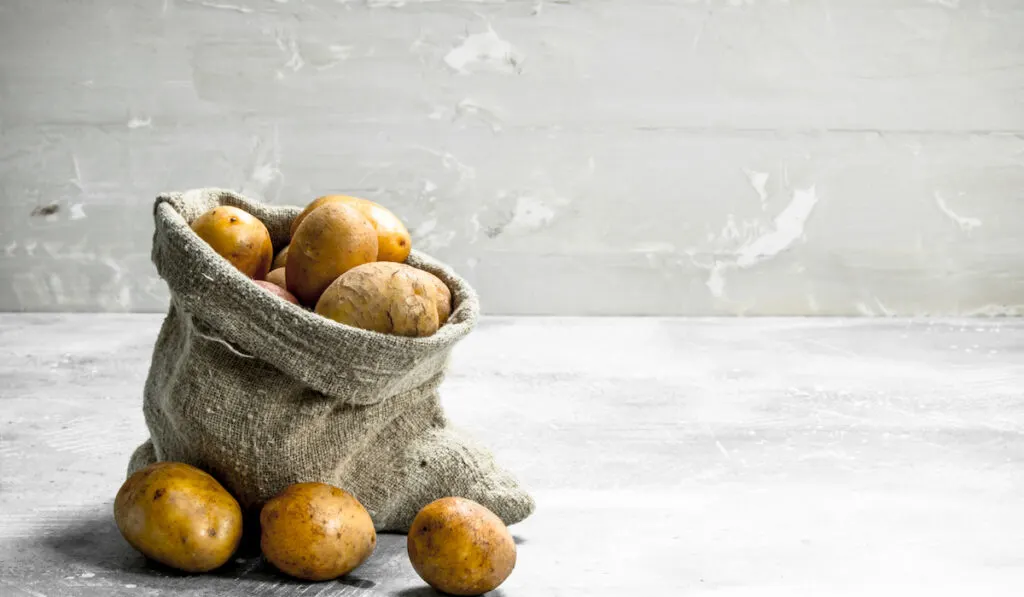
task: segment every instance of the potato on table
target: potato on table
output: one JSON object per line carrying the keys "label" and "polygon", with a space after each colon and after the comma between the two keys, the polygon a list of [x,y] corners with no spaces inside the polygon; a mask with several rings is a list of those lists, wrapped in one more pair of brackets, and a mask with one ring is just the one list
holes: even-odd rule
{"label": "potato on table", "polygon": [[220,567],[235,553],[241,538],[243,523],[240,505],[212,476],[187,464],[171,462],[158,462],[136,472],[127,479],[118,491],[114,504],[114,517],[118,529],[131,546],[153,560],[186,572],[204,572]]}
{"label": "potato on table", "polygon": [[494,513],[474,501],[458,497],[445,497],[428,504],[416,516],[410,528],[407,539],[408,556],[417,574],[434,589],[453,595],[480,595],[496,588],[507,579],[516,565],[516,546],[507,528]]}
{"label": "potato on table", "polygon": [[288,487],[265,504],[260,513],[261,533],[261,547],[267,560],[281,571],[294,577],[314,581],[330,580],[346,574],[361,565],[373,552],[376,546],[376,533],[369,513],[352,495],[336,487],[321,483],[298,483]]}

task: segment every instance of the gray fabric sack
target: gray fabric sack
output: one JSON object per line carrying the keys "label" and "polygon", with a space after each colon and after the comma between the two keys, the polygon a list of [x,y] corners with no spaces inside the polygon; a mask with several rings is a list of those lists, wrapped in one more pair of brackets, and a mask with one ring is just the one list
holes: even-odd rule
{"label": "gray fabric sack", "polygon": [[475,500],[495,512],[507,524],[517,523],[532,513],[535,503],[508,472],[497,466],[490,452],[450,425],[440,406],[438,390],[453,346],[473,329],[480,311],[475,291],[448,267],[417,251],[406,262],[436,275],[451,288],[454,308],[447,324],[431,337],[411,338],[380,334],[342,325],[286,302],[255,285],[191,231],[190,222],[216,205],[231,205],[247,211],[266,223],[277,251],[287,243],[290,225],[300,208],[263,205],[228,190],[200,189],[158,196],[155,206],[155,230],[152,258],[171,295],[171,305],[156,342],[144,393],[144,415],[151,436],[131,457],[128,474],[156,461],[180,461],[200,468],[216,476],[250,514],[290,483],[313,481],[329,483],[352,493],[369,510],[378,531],[407,531],[419,508],[440,497],[459,496]]}

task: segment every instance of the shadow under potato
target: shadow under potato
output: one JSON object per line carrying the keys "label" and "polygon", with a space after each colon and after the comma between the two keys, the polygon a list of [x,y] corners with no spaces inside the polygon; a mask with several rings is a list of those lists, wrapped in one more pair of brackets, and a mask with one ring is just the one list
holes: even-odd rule
{"label": "shadow under potato", "polygon": [[420,587],[409,588],[397,591],[391,594],[392,597],[443,597],[446,595],[436,591],[428,586],[422,586]]}
{"label": "shadow under potato", "polygon": [[[290,577],[278,571],[263,559],[259,551],[258,540],[243,540],[238,551],[224,566],[204,574],[185,573],[151,560],[132,548],[120,534],[112,515],[97,512],[47,536],[43,542],[46,547],[56,553],[62,562],[77,563],[88,569],[105,572],[144,587],[147,579],[159,580],[159,589],[184,589],[197,578],[204,578],[206,583],[230,582],[233,587],[242,579],[258,584],[269,583],[302,585],[335,583],[356,588],[368,589],[376,586],[375,582],[353,573],[326,583],[311,583]],[[224,594],[248,594],[243,585],[240,591],[224,591]]]}
{"label": "shadow under potato", "polygon": [[[59,555],[65,561],[78,563],[87,568],[128,575],[135,574],[159,577],[177,577],[186,578],[198,575],[181,572],[147,558],[132,548],[122,536],[117,528],[112,515],[96,513],[46,537],[44,544]],[[237,578],[241,574],[249,575],[266,566],[257,552],[246,559],[245,554],[238,553],[224,566],[207,574]],[[275,574],[271,569],[267,576]]]}
{"label": "shadow under potato", "polygon": [[80,563],[92,568],[114,571],[144,567],[147,560],[132,548],[122,537],[116,526],[111,513],[94,513],[62,529],[46,536],[43,542],[45,546],[60,555],[64,560]]}
{"label": "shadow under potato", "polygon": [[[391,597],[450,597],[447,593],[440,592],[428,586],[421,586],[401,590],[391,593]],[[486,597],[505,597],[500,588],[493,591],[486,593]]]}
{"label": "shadow under potato", "polygon": [[[222,567],[205,574],[185,573],[150,560],[133,549],[119,533],[109,508],[85,513],[75,522],[46,536],[41,544],[57,556],[53,559],[72,568],[91,570],[113,580],[135,586],[131,593],[111,588],[111,594],[135,594],[140,589],[154,589],[171,594],[193,591],[199,586],[211,594],[230,596],[256,594],[266,585],[303,587],[336,585],[338,592],[347,594],[343,587],[366,590],[376,589],[373,593],[395,597],[446,597],[446,595],[424,585],[407,562],[405,534],[379,533],[376,553],[361,567],[353,573],[332,581],[311,583],[290,577],[278,571],[259,554],[258,529],[247,526],[238,552]],[[501,588],[488,593],[487,597],[503,597]],[[405,560],[406,564],[396,571],[394,563]],[[517,545],[525,542],[521,537],[515,537]]]}

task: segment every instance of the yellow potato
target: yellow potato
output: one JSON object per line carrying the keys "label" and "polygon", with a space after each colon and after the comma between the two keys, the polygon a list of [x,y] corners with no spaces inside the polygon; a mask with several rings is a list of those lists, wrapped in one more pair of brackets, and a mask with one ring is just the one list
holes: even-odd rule
{"label": "yellow potato", "polygon": [[328,195],[317,198],[312,202],[293,220],[292,227],[293,235],[304,218],[315,209],[325,204],[332,203],[341,203],[354,207],[369,220],[378,234],[378,253],[376,260],[381,261],[404,262],[411,251],[411,236],[402,221],[392,212],[378,203],[360,198],[342,195]]}
{"label": "yellow potato", "polygon": [[441,326],[441,310],[445,310],[445,320],[449,309],[449,294],[442,293],[438,286],[445,286],[438,279],[436,284],[431,280],[434,276],[405,264],[390,262],[373,262],[353,268],[338,278],[325,290],[315,307],[316,313],[343,324],[382,333],[406,336],[430,336]]}
{"label": "yellow potato", "polygon": [[189,465],[172,462],[158,462],[136,472],[127,479],[118,491],[114,504],[114,518],[119,531],[131,546],[153,560],[186,572],[206,572],[225,564],[236,551],[242,535],[243,521],[239,503],[211,475]]}
{"label": "yellow potato", "polygon": [[286,245],[285,247],[278,252],[274,259],[272,264],[271,269],[272,270],[285,267],[287,259],[287,255],[289,250],[290,245]]}
{"label": "yellow potato", "polygon": [[369,221],[353,208],[339,203],[327,203],[312,211],[297,228],[291,242],[286,265],[286,276],[287,288],[305,305],[315,305],[323,292],[334,280],[352,268],[375,260],[378,249],[377,235]]}
{"label": "yellow potato", "polygon": [[439,326],[446,323],[450,315],[452,307],[451,302],[451,294],[450,290],[441,279],[434,275],[423,270],[416,269],[416,274],[425,280],[435,288],[436,294],[435,302],[439,319]]}
{"label": "yellow potato", "polygon": [[480,595],[496,588],[505,581],[514,569],[516,561],[516,546],[507,528],[495,514],[476,502],[461,497],[445,497],[428,504],[417,514],[408,533],[407,542],[408,555],[417,574],[436,590],[453,595],[471,596]]}
{"label": "yellow potato", "polygon": [[266,281],[276,285],[284,289],[287,289],[286,280],[286,268],[280,267],[270,271],[264,279]]}
{"label": "yellow potato", "polygon": [[342,202],[340,199],[341,196],[333,195],[323,196],[313,200],[292,220],[290,231],[291,236],[294,237],[298,227],[307,216],[314,210],[328,203],[335,202]]}
{"label": "yellow potato", "polygon": [[273,247],[269,232],[266,227],[259,219],[245,211],[231,206],[218,206],[206,212],[193,221],[191,227],[195,233],[245,275],[254,279],[261,279],[268,273],[273,257]]}
{"label": "yellow potato", "polygon": [[336,487],[321,483],[299,483],[288,487],[265,504],[260,514],[261,532],[261,547],[266,560],[285,573],[304,580],[319,581],[333,579],[349,573],[369,558],[376,546],[376,533],[369,513],[352,495]]}

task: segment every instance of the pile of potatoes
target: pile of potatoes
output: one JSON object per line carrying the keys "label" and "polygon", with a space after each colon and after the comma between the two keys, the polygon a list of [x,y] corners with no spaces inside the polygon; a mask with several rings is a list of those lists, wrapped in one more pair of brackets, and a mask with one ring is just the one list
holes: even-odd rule
{"label": "pile of potatoes", "polygon": [[275,254],[268,230],[259,219],[236,207],[220,206],[205,212],[192,223],[193,231],[223,257],[262,288],[291,303],[313,309],[318,314],[343,324],[383,333],[417,337],[433,335],[447,320],[452,309],[450,289],[435,275],[404,263],[412,248],[411,238],[404,223],[385,207],[369,200],[342,195],[326,195],[313,200],[292,222],[289,243]]}
{"label": "pile of potatoes", "polygon": [[[136,472],[125,481],[114,500],[115,523],[128,543],[148,558],[188,573],[208,572],[225,564],[236,552],[243,535],[243,514],[237,501],[214,477],[190,465],[174,462],[158,462]],[[378,539],[370,516],[364,506],[350,493],[328,484],[311,482],[291,484],[263,505],[259,515],[261,550],[266,560],[283,573],[306,581],[327,581],[348,574],[372,557]],[[478,503],[459,497],[445,497],[426,505],[416,516],[407,537],[407,549],[412,566],[422,579],[436,590],[453,595],[480,595],[500,586],[511,573],[516,563],[516,545],[507,528],[495,514]]]}

